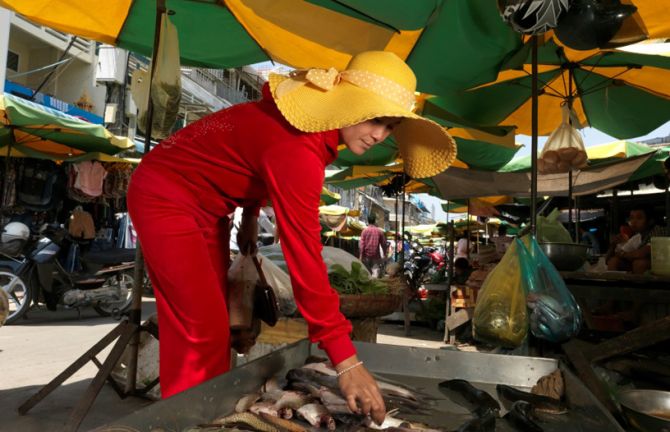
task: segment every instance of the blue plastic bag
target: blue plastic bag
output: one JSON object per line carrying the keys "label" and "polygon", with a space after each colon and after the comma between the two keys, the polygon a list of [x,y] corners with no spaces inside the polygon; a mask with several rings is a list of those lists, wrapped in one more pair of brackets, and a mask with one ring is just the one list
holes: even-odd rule
{"label": "blue plastic bag", "polygon": [[572,294],[568,289],[558,271],[542,251],[534,236],[526,236],[522,240],[516,239],[520,264],[527,295],[526,302],[530,313],[529,318],[531,332],[535,337],[553,342],[562,342],[577,334],[581,328],[582,318],[581,311]]}

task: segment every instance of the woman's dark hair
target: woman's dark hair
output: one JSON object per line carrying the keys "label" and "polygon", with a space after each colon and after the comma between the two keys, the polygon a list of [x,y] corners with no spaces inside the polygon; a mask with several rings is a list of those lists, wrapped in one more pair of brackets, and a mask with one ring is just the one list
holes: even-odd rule
{"label": "woman's dark hair", "polygon": [[373,214],[369,214],[368,218],[367,219],[369,224],[375,224],[376,222],[376,216]]}

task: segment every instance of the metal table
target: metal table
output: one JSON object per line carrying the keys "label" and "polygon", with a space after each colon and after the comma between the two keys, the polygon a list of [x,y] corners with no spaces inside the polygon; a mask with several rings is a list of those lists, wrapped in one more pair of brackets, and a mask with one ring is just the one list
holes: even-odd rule
{"label": "metal table", "polygon": [[[358,353],[371,371],[422,390],[438,399],[433,414],[429,417],[417,415],[402,417],[438,426],[446,430],[454,430],[471,417],[467,410],[444,397],[437,388],[437,384],[446,379],[458,378],[466,379],[495,396],[495,384],[502,383],[528,390],[540,377],[555,370],[560,366],[556,360],[549,359],[489,354],[362,343],[357,343]],[[142,431],[150,431],[160,427],[167,431],[181,431],[185,428],[200,423],[205,423],[218,416],[232,412],[235,403],[243,395],[257,390],[268,377],[279,374],[285,374],[289,369],[301,366],[309,354],[324,355],[304,340],[230,371],[189,390],[168,399],[161,401],[97,430],[118,430],[122,427],[130,427]],[[623,432],[615,420],[572,373],[563,368],[566,384],[566,398],[571,408],[568,414],[557,416],[546,415],[542,417],[544,430],[548,432],[561,432],[567,430],[578,430],[584,432],[614,431]],[[514,431],[505,421],[498,421],[497,431]]]}

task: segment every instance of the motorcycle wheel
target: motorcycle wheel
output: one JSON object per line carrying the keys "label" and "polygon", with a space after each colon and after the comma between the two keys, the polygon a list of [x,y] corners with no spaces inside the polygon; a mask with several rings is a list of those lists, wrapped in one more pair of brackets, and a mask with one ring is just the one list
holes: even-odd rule
{"label": "motorcycle wheel", "polygon": [[112,302],[99,303],[93,307],[97,313],[102,316],[118,316],[128,311],[132,302],[132,288],[134,284],[133,270],[120,273],[120,278],[118,281],[116,275],[109,277],[105,283],[105,286],[115,286],[119,283],[120,295],[120,300]]}
{"label": "motorcycle wheel", "polygon": [[9,296],[9,309],[5,325],[11,324],[23,317],[30,307],[32,302],[33,293],[30,285],[25,283],[22,278],[12,272],[7,268],[0,268],[0,288]]}

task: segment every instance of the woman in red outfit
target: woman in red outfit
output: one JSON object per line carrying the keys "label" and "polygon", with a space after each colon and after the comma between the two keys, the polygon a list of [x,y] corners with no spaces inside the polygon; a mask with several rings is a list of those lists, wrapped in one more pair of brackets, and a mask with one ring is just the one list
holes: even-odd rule
{"label": "woman in red outfit", "polygon": [[260,206],[272,201],[297,305],[308,324],[310,339],[323,348],[339,372],[339,385],[351,408],[381,421],[386,410],[376,383],[357,357],[350,338],[351,326],[339,311],[338,295],[329,285],[326,269],[321,257],[319,205],[325,167],[335,159],[340,142],[359,156],[393,132],[410,177],[427,177],[445,170],[455,158],[455,144],[442,127],[412,113],[416,80],[410,68],[393,53],[369,52],[355,56],[345,71],[313,69],[294,72],[288,76],[272,75],[263,90],[263,100],[231,107],[208,116],[175,133],[146,155],[133,176],[128,193],[129,210],[140,240],[156,294],[160,335],[160,377],[163,397],[168,397],[229,370],[230,345],[226,296],[226,274],[229,258],[229,216],[239,206],[245,211],[237,239],[242,252],[254,253],[257,232],[256,219]]}

